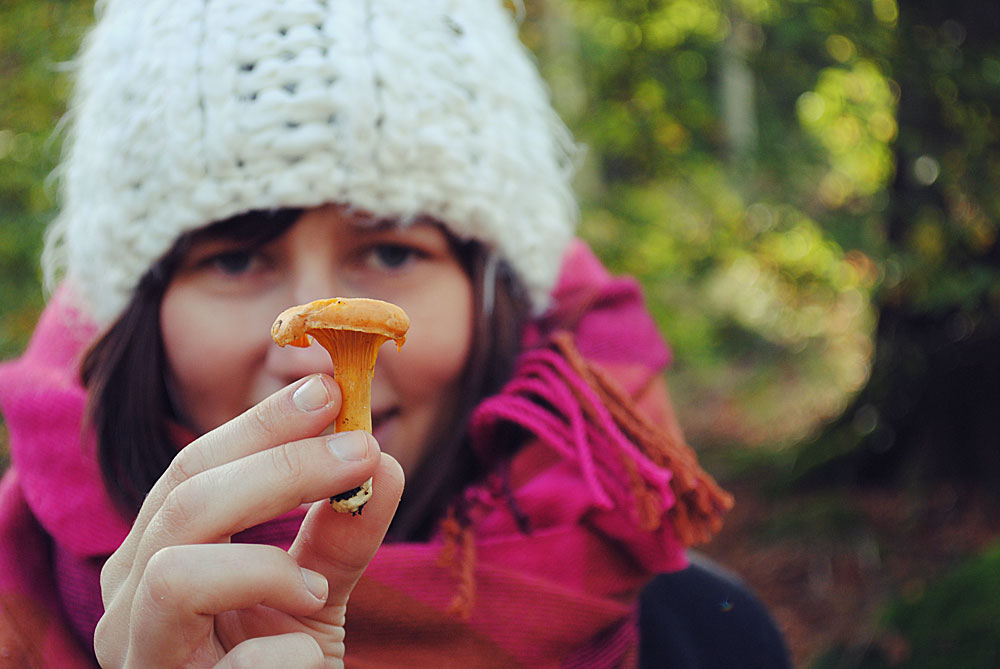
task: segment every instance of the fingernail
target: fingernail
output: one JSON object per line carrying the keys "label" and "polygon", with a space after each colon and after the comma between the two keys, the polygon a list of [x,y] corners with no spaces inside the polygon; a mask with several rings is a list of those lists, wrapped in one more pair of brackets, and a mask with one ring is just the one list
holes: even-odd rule
{"label": "fingernail", "polygon": [[325,407],[329,404],[331,400],[325,384],[319,376],[312,376],[295,391],[292,398],[293,402],[297,408],[304,412],[314,411]]}
{"label": "fingernail", "polygon": [[307,588],[312,595],[321,601],[326,601],[329,590],[329,585],[325,576],[315,571],[304,568],[301,568],[303,579]]}
{"label": "fingernail", "polygon": [[330,435],[327,442],[330,449],[339,459],[346,461],[360,461],[367,457],[369,445],[369,439],[366,433],[362,431],[351,431]]}

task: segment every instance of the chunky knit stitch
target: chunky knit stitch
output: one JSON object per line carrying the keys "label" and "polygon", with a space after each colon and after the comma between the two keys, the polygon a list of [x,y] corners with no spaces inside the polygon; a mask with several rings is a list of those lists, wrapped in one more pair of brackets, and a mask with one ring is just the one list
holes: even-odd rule
{"label": "chunky knit stitch", "polygon": [[421,214],[441,220],[459,237],[479,239],[497,250],[513,267],[528,289],[537,312],[544,308],[578,216],[570,185],[577,149],[555,114],[529,52],[518,40],[514,19],[498,0],[302,0],[280,3],[251,0],[106,0],[97,4],[98,19],[81,52],[61,176],[61,213],[49,235],[44,262],[50,281],[67,272],[87,311],[101,325],[111,321],[122,311],[139,279],[182,233],[249,210],[345,203],[379,217],[406,221]]}

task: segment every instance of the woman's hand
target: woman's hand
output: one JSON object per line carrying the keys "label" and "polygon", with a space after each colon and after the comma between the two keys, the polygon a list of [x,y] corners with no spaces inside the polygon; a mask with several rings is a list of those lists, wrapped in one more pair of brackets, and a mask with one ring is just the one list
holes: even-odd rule
{"label": "woman's hand", "polygon": [[[284,389],[247,412],[183,448],[146,498],[130,534],[105,565],[101,578],[105,610],[94,639],[99,662],[105,667],[250,666],[342,666],[344,626],[348,596],[382,541],[402,493],[403,473],[395,459],[381,453],[373,437],[360,431],[317,437],[341,409],[339,387],[327,376],[315,375]],[[229,543],[231,535],[314,501],[289,552],[273,546]],[[356,487],[373,475],[373,496],[360,516],[333,512],[326,498]]]}

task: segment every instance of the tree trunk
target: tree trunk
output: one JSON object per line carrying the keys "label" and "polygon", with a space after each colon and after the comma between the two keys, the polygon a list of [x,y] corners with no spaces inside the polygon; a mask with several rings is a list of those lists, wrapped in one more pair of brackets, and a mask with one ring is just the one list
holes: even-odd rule
{"label": "tree trunk", "polygon": [[893,483],[949,477],[1000,485],[1000,248],[996,242],[1000,210],[995,179],[1000,168],[1000,125],[994,116],[1000,108],[1000,75],[988,78],[989,67],[999,67],[997,11],[993,3],[967,1],[943,3],[926,1],[900,4],[898,43],[893,68],[900,90],[896,151],[897,173],[891,188],[888,215],[888,267],[898,269],[899,277],[889,276],[878,297],[879,319],[871,378],[847,411],[801,453],[798,471],[805,479]]}

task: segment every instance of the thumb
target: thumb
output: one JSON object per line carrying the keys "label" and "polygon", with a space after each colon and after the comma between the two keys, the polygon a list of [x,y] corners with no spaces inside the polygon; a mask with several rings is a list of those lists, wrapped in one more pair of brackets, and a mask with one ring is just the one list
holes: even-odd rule
{"label": "thumb", "polygon": [[301,566],[317,571],[326,576],[329,584],[328,606],[345,606],[354,587],[379,548],[398,506],[403,491],[404,477],[402,469],[396,460],[383,452],[373,477],[371,497],[359,515],[336,512],[327,501],[317,502],[311,507],[289,552]]}

